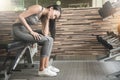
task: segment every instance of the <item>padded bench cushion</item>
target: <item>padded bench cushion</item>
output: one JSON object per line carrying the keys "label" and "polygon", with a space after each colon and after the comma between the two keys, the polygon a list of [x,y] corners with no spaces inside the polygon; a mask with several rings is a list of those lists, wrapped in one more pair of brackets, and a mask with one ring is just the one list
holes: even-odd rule
{"label": "padded bench cushion", "polygon": [[16,49],[20,48],[23,48],[25,44],[24,42],[20,41],[0,41],[0,49],[12,50],[18,48]]}

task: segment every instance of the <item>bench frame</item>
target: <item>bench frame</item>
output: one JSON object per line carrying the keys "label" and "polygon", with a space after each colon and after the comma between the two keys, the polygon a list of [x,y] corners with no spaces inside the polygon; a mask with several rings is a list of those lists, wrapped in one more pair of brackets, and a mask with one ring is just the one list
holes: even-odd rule
{"label": "bench frame", "polygon": [[[3,71],[0,72],[4,75],[4,80],[9,80],[10,77],[13,70],[14,71],[15,70],[17,66],[21,59],[22,57],[23,59],[25,55],[26,58],[28,63],[33,65],[33,59],[34,55],[38,52],[37,47],[37,43],[25,43],[24,47],[20,48],[17,49],[15,59],[13,60],[11,60],[10,65],[8,68],[9,69],[6,69]],[[12,50],[11,51],[7,50],[7,53],[6,58],[2,66],[4,66],[2,67],[6,66],[6,64],[10,56],[9,56]]]}

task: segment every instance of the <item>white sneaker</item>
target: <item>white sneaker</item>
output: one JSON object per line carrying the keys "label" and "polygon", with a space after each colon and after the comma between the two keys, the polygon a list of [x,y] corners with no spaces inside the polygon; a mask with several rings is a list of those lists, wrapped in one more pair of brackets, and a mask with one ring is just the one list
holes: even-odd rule
{"label": "white sneaker", "polygon": [[38,71],[38,75],[41,76],[57,76],[57,73],[56,72],[52,72],[52,71],[46,68],[47,69],[45,69],[42,71]]}
{"label": "white sneaker", "polygon": [[61,71],[57,68],[53,66],[49,66],[48,69],[54,72],[59,72]]}

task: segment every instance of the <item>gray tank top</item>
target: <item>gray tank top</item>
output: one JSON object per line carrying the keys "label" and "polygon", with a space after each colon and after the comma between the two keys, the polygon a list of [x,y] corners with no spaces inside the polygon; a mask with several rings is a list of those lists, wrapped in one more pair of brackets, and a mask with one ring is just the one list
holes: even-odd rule
{"label": "gray tank top", "polygon": [[[28,24],[30,25],[34,25],[38,23],[39,21],[39,15],[38,17],[39,12],[38,14],[34,14],[30,16],[29,16],[26,18],[25,18]],[[42,9],[40,12],[43,10],[43,6]]]}

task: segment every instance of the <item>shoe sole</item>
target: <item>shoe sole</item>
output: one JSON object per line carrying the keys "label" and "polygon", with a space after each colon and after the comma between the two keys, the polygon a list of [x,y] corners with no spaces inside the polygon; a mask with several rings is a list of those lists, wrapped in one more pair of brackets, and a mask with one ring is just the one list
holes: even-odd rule
{"label": "shoe sole", "polygon": [[36,76],[45,77],[56,77],[58,75],[53,76],[45,75],[39,75],[39,74]]}

